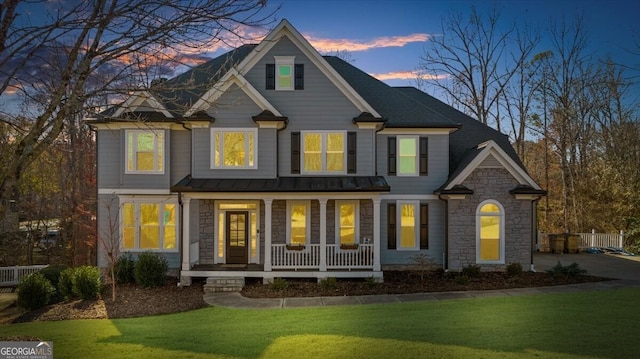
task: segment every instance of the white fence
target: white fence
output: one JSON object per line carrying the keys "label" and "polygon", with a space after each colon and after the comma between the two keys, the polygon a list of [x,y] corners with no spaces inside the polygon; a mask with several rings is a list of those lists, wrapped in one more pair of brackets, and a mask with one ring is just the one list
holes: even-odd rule
{"label": "white fence", "polygon": [[[272,269],[316,269],[320,267],[320,256],[321,248],[319,244],[313,244],[304,246],[304,248],[297,248],[287,249],[287,245],[283,244],[272,244]],[[369,269],[373,268],[373,255],[374,249],[373,244],[359,244],[356,248],[350,249],[342,249],[338,244],[326,244],[326,262],[327,269]]]}
{"label": "white fence", "polygon": [[0,267],[0,286],[12,286],[17,285],[20,280],[29,275],[35,273],[48,266],[49,265],[34,265],[30,266],[22,266],[4,267]]}
{"label": "white fence", "polygon": [[[593,229],[591,233],[574,233],[580,236],[579,248],[582,249],[590,247],[611,247],[622,248],[624,244],[624,234],[623,230],[618,233],[597,233]],[[537,250],[544,252],[549,251],[550,247],[548,234],[538,233],[538,237]]]}

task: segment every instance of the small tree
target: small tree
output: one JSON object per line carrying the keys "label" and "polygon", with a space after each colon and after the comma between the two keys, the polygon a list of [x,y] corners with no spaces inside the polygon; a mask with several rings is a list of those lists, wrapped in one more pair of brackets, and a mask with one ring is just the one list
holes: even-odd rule
{"label": "small tree", "polygon": [[120,245],[122,240],[119,226],[119,222],[117,214],[115,216],[113,209],[117,208],[119,213],[119,207],[115,207],[114,204],[117,200],[117,198],[113,198],[112,200],[104,205],[103,209],[107,214],[107,224],[98,235],[98,243],[102,248],[104,258],[107,262],[108,277],[111,285],[112,301],[116,301],[116,274],[116,265],[120,256]]}

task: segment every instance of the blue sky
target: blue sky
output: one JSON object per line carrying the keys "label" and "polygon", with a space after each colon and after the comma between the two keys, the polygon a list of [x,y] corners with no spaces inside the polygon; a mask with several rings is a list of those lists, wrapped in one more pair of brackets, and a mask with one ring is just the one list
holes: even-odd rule
{"label": "blue sky", "polygon": [[[630,66],[640,64],[640,55],[630,55],[627,50],[640,47],[634,41],[640,42],[640,24],[637,20],[640,13],[640,3],[632,0],[517,0],[497,2],[492,1],[440,0],[321,0],[277,0],[269,6],[279,5],[278,18],[286,18],[295,27],[322,53],[327,53],[332,46],[337,50],[348,50],[360,46],[367,50],[349,51],[354,65],[392,85],[414,85],[409,73],[415,70],[424,51],[429,37],[441,33],[441,20],[452,12],[468,14],[473,4],[481,13],[485,13],[495,5],[500,9],[502,21],[506,23],[521,23],[525,21],[541,27],[542,32],[548,28],[551,19],[560,20],[563,16],[571,21],[577,14],[583,14],[588,30],[591,50],[598,57],[608,55]],[[543,42],[538,50],[548,49],[548,45]]]}

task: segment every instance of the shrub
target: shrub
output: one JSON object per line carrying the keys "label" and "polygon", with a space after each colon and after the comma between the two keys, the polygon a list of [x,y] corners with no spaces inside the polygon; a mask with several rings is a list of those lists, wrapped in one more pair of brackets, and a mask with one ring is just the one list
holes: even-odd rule
{"label": "shrub", "polygon": [[588,274],[586,270],[580,268],[578,264],[575,262],[567,266],[563,266],[559,261],[551,270],[547,270],[547,274],[548,273],[555,277],[559,277],[562,276],[567,277],[571,277]]}
{"label": "shrub", "polygon": [[337,288],[337,279],[334,277],[329,277],[321,280],[320,283],[321,287],[326,290],[329,290]]}
{"label": "shrub", "polygon": [[47,267],[46,267],[39,271],[51,284],[54,288],[54,292],[50,300],[50,303],[56,303],[60,302],[64,300],[64,296],[57,290],[58,286],[59,278],[62,271],[66,269],[66,266],[60,265],[52,265]]}
{"label": "shrub", "polygon": [[156,287],[163,286],[166,281],[166,273],[168,269],[168,262],[162,255],[150,252],[146,252],[139,255],[134,267],[135,282],[142,287]]}
{"label": "shrub", "polygon": [[462,273],[463,275],[468,277],[469,278],[476,278],[480,276],[481,272],[481,266],[471,264],[462,268]]}
{"label": "shrub", "polygon": [[440,278],[444,278],[446,276],[446,272],[444,268],[440,267],[439,267],[435,269],[434,272],[435,275]]}
{"label": "shrub", "polygon": [[273,282],[270,286],[272,290],[279,291],[284,291],[288,286],[288,282],[286,279],[282,278],[275,278]]}
{"label": "shrub", "polygon": [[366,278],[366,284],[369,288],[373,288],[377,286],[379,284],[376,278],[372,276]]}
{"label": "shrub", "polygon": [[520,276],[521,275],[523,271],[522,267],[520,263],[510,263],[506,268],[506,272],[507,276],[512,277]]}
{"label": "shrub", "polygon": [[463,274],[458,276],[455,279],[455,283],[459,285],[467,285],[469,282],[469,277],[466,275]]}
{"label": "shrub", "polygon": [[55,291],[55,289],[51,283],[47,280],[43,274],[39,273],[34,273],[21,280],[17,287],[18,293],[17,302],[18,306],[30,310],[42,308],[49,304],[52,297]]}
{"label": "shrub", "polygon": [[135,276],[134,272],[135,268],[135,258],[130,253],[126,253],[118,258],[114,265],[114,271],[115,279],[118,284],[128,284],[135,283]]}
{"label": "shrub", "polygon": [[72,298],[74,296],[73,291],[73,278],[75,274],[75,268],[67,268],[62,271],[59,276],[58,285],[57,287],[59,295],[63,298],[66,299]]}
{"label": "shrub", "polygon": [[98,298],[102,288],[102,280],[100,270],[98,267],[90,266],[83,266],[81,267],[77,267],[72,277],[73,294],[82,299],[93,299]]}

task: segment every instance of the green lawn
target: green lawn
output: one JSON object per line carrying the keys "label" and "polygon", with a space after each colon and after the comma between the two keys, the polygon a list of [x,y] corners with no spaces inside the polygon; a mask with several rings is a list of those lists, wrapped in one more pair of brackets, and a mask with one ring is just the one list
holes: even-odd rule
{"label": "green lawn", "polygon": [[86,320],[17,324],[0,326],[0,336],[15,335],[30,335],[53,341],[55,358],[305,358],[594,358],[636,358],[640,350],[638,336],[640,329],[638,306],[640,302],[640,288],[569,294],[440,301],[400,304],[312,308],[279,310],[247,310],[210,308],[179,314],[133,319],[101,320]]}

